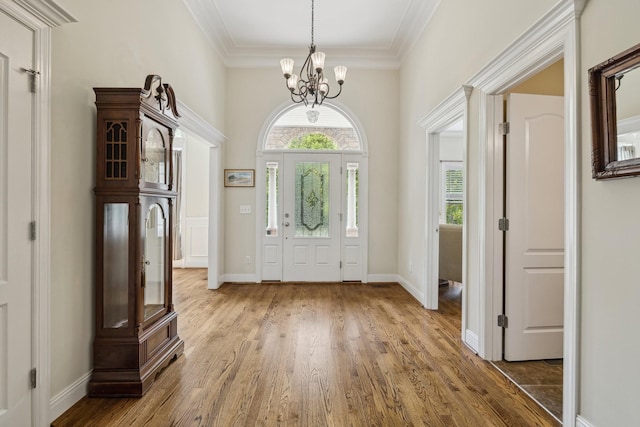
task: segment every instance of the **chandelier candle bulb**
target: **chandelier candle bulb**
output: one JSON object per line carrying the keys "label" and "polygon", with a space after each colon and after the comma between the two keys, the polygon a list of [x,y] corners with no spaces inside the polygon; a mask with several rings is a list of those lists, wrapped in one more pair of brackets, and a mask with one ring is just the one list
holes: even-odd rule
{"label": "chandelier candle bulb", "polygon": [[319,88],[320,92],[324,93],[328,92],[329,89],[328,80],[327,78],[322,78],[320,82]]}
{"label": "chandelier candle bulb", "polygon": [[324,68],[325,58],[325,53],[321,52],[314,52],[311,57],[313,62],[314,67],[317,73],[321,73]]}
{"label": "chandelier candle bulb", "polygon": [[280,62],[283,74],[287,80],[290,77],[293,72],[294,64],[294,60],[290,58],[283,58]]}
{"label": "chandelier candle bulb", "polygon": [[334,68],[335,78],[336,76],[336,81],[341,85],[344,83],[347,71],[347,67],[345,66],[339,65]]}
{"label": "chandelier candle bulb", "polygon": [[290,90],[293,91],[297,87],[298,79],[299,79],[298,75],[294,74],[289,76],[287,82],[287,83]]}

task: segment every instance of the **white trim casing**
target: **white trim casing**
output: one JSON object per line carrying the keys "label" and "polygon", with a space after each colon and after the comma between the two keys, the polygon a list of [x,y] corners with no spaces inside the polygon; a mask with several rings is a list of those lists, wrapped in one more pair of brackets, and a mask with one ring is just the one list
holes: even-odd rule
{"label": "white trim casing", "polygon": [[0,0],[0,9],[20,21],[34,32],[34,66],[40,73],[38,90],[34,96],[35,115],[33,124],[34,146],[34,180],[35,186],[33,194],[34,218],[37,225],[37,238],[34,243],[34,253],[32,305],[32,362],[38,373],[38,386],[33,393],[32,408],[32,425],[42,426],[50,424],[50,392],[51,334],[50,325],[51,313],[50,306],[51,296],[50,292],[51,226],[51,191],[50,187],[51,175],[51,28],[77,21],[74,17],[52,0]]}
{"label": "white trim casing", "polygon": [[[463,122],[463,163],[464,167],[463,178],[463,206],[466,214],[468,203],[468,150],[469,132],[468,128],[469,100],[474,87],[464,84],[417,123],[426,130],[427,145],[426,154],[427,176],[425,203],[425,235],[424,252],[426,260],[425,265],[423,291],[424,298],[422,302],[425,308],[437,310],[438,306],[438,288],[439,250],[438,241],[439,217],[438,213],[440,192],[439,151],[439,134],[448,126],[461,118]],[[462,261],[462,271],[463,283],[469,283],[467,276],[467,266],[468,252],[467,243],[468,221],[464,219],[462,231],[463,246]],[[462,311],[461,334],[463,341],[466,342],[467,318],[467,293],[463,285],[462,298]],[[477,350],[477,336],[475,346]]]}
{"label": "white trim casing", "polygon": [[[564,320],[564,370],[563,393],[563,424],[567,427],[575,427],[578,403],[579,317],[580,244],[579,141],[579,17],[585,5],[586,0],[562,0],[488,65],[470,79],[469,83],[484,94],[499,94],[528,78],[564,56],[565,138],[565,237]],[[489,209],[494,203],[492,176],[489,167],[494,146],[491,129],[480,133],[480,161],[478,178],[481,185],[479,207],[479,224],[486,224],[486,228],[480,227],[478,236],[480,253],[494,254],[496,243],[487,237],[493,230],[496,218],[491,218]],[[480,280],[480,312],[481,318],[480,343],[481,357],[494,360],[499,357],[491,350],[497,338],[485,330],[498,313],[491,302],[496,293],[502,294],[501,284],[493,283],[493,266],[483,264]],[[483,94],[480,104],[480,124],[488,124],[487,106]]]}
{"label": "white trim casing", "polygon": [[227,137],[221,132],[191,109],[186,104],[179,100],[177,102],[177,108],[180,115],[179,122],[180,126],[197,135],[205,141],[214,146],[218,146],[227,142]]}
{"label": "white trim casing", "polygon": [[178,99],[177,105],[180,116],[179,122],[180,126],[189,132],[195,134],[210,145],[209,162],[209,206],[208,229],[208,262],[197,266],[208,267],[208,281],[207,288],[212,289],[218,289],[222,282],[221,267],[224,263],[223,255],[224,251],[222,246],[224,241],[222,221],[223,207],[221,194],[223,169],[222,164],[222,151],[227,138],[226,136]]}

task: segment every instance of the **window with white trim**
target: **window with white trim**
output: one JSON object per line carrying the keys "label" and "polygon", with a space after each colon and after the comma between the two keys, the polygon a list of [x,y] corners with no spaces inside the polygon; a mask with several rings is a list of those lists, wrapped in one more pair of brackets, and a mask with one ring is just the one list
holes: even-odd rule
{"label": "window with white trim", "polygon": [[463,162],[459,161],[443,161],[441,164],[441,175],[440,220],[441,224],[463,224]]}

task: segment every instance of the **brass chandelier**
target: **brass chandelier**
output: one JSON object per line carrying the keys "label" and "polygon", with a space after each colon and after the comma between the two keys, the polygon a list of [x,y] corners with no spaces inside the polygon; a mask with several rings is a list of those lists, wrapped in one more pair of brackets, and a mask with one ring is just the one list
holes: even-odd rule
{"label": "brass chandelier", "polygon": [[287,87],[290,92],[293,103],[302,103],[306,106],[310,104],[312,108],[316,105],[321,105],[325,99],[333,99],[338,97],[341,93],[347,70],[346,66],[339,65],[334,68],[335,77],[339,87],[338,93],[334,95],[330,95],[330,88],[328,80],[324,75],[325,53],[317,51],[314,42],[314,0],[312,0],[311,17],[311,43],[309,47],[309,53],[300,71],[300,75],[293,74],[294,60],[290,58],[283,58],[280,62]]}

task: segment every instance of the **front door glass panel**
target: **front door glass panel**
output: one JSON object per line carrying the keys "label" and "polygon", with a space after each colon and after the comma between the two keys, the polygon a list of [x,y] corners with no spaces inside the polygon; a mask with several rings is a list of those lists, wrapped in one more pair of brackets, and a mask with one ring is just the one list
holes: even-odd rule
{"label": "front door glass panel", "polygon": [[295,232],[294,237],[298,238],[311,237],[316,238],[329,237],[329,220],[330,216],[329,189],[329,162],[296,162],[295,201]]}

